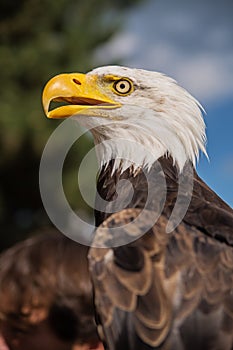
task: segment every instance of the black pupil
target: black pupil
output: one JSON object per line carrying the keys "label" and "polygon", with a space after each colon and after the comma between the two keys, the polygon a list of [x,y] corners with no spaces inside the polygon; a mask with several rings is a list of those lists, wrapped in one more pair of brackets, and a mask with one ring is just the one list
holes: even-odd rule
{"label": "black pupil", "polygon": [[124,83],[121,83],[120,86],[121,89],[125,89],[125,87],[126,87]]}

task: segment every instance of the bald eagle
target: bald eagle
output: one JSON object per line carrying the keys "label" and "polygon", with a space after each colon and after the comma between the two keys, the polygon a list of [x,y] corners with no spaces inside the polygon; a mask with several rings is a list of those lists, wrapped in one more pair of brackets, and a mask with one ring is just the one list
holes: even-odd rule
{"label": "bald eagle", "polygon": [[[98,199],[103,205],[98,206],[95,213],[97,229],[94,236],[93,246],[90,250],[90,265],[95,293],[95,303],[99,319],[108,349],[113,350],[174,349],[179,350],[206,349],[233,350],[233,213],[231,208],[198,177],[195,167],[200,151],[206,154],[205,146],[206,138],[201,106],[192,96],[172,79],[160,73],[117,66],[99,67],[86,74],[61,74],[51,79],[45,87],[43,94],[43,107],[48,118],[63,118],[76,115],[80,123],[92,132],[101,166],[97,187],[99,195]],[[51,110],[51,102],[58,100],[67,103]]]}

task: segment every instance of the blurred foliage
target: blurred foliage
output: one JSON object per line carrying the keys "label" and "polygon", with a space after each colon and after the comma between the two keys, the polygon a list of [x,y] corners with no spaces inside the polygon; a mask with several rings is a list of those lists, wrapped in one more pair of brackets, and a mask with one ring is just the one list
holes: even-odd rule
{"label": "blurred foliage", "polygon": [[[52,76],[61,72],[82,71],[87,71],[95,66],[94,51],[98,46],[110,39],[122,23],[121,15],[123,10],[140,1],[130,0],[86,0],[1,0],[0,7],[0,58],[1,80],[0,88],[1,104],[0,131],[0,148],[1,152],[0,165],[0,239],[1,249],[24,237],[32,230],[50,224],[41,202],[38,183],[38,173],[40,158],[43,148],[49,136],[60,122],[46,120],[41,105],[41,94],[43,86]],[[74,207],[84,206],[84,210],[88,210],[78,193],[73,193],[72,179],[77,169],[72,166],[74,159],[78,162],[91,144],[90,138],[86,137],[81,140],[77,149],[68,158],[65,165],[65,181],[67,185],[66,191],[71,194],[71,201]]]}

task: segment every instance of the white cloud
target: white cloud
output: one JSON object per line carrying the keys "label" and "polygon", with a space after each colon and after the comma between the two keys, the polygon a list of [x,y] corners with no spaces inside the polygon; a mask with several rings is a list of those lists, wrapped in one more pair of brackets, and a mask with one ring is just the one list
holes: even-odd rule
{"label": "white cloud", "polygon": [[114,40],[96,50],[96,57],[97,61],[102,62],[100,61],[104,62],[106,59],[114,61],[131,55],[131,53],[135,51],[140,43],[139,38],[133,34],[129,33],[125,32],[127,33],[122,33],[118,36],[115,37]]}
{"label": "white cloud", "polygon": [[172,76],[199,99],[205,103],[212,100],[232,96],[233,92],[233,44],[232,40],[233,24],[231,12],[233,8],[229,0],[223,0],[219,2],[197,0],[193,3],[182,0],[148,0],[139,7],[130,12],[125,18],[126,24],[125,29],[110,42],[98,50],[97,58],[101,64],[106,64],[110,61],[115,61],[120,58],[123,64],[135,67],[161,71]]}

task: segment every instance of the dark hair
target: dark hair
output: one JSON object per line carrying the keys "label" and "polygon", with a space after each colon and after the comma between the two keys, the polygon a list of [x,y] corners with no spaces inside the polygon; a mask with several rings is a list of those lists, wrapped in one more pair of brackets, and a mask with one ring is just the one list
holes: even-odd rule
{"label": "dark hair", "polygon": [[48,233],[38,235],[17,244],[0,255],[0,318],[10,322],[28,325],[35,323],[40,316],[47,317],[53,330],[61,339],[69,341],[83,343],[94,341],[98,341],[97,331],[94,320],[94,309],[92,288],[90,278],[87,259],[88,247],[79,244],[58,233]]}

